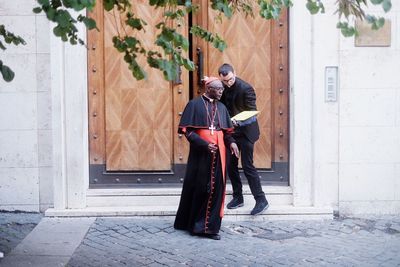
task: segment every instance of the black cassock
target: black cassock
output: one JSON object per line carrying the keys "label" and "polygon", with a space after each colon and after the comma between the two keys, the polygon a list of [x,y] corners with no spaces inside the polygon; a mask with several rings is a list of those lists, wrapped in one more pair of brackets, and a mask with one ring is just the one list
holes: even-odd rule
{"label": "black cassock", "polygon": [[[195,234],[214,234],[218,233],[221,225],[225,195],[225,171],[226,153],[230,153],[230,144],[235,141],[231,136],[233,128],[227,109],[220,101],[212,101],[203,95],[190,101],[186,106],[181,118],[179,126],[178,133],[184,134],[190,143],[190,149],[179,207],[177,213],[174,225],[175,229],[186,230]],[[218,143],[219,148],[216,153],[211,153],[208,147],[209,141],[215,139],[214,143]],[[211,130],[211,125],[216,128]]]}

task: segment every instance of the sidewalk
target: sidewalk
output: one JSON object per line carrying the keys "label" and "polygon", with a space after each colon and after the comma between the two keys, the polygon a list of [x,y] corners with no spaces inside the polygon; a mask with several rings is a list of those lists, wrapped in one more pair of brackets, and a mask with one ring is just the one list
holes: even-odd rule
{"label": "sidewalk", "polygon": [[191,236],[185,232],[176,230],[172,227],[173,217],[160,218],[148,217],[144,218],[132,217],[70,218],[43,218],[36,228],[17,246],[0,261],[0,266],[364,266],[400,266],[400,216],[384,216],[383,217],[343,218],[334,220],[284,221],[234,221],[224,220],[221,234],[222,239],[218,241]]}
{"label": "sidewalk", "polygon": [[[4,212],[0,212],[0,252],[6,255],[14,248],[32,231],[35,226],[39,223],[43,216],[42,214],[34,213],[18,213]],[[1,263],[1,256],[0,261]]]}

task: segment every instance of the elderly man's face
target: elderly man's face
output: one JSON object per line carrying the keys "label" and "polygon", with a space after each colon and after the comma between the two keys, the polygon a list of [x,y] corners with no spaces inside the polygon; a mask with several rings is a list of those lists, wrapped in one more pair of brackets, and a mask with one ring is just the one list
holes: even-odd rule
{"label": "elderly man's face", "polygon": [[221,97],[224,89],[223,85],[221,81],[214,81],[207,85],[207,93],[210,98],[220,100]]}

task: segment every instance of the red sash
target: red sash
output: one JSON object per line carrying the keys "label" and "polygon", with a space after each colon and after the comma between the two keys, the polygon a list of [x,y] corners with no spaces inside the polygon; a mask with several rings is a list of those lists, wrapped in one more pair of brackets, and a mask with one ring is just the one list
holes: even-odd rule
{"label": "red sash", "polygon": [[218,147],[220,154],[222,168],[223,176],[223,181],[225,184],[225,178],[226,154],[226,150],[224,142],[223,133],[223,131],[214,131],[214,135],[211,135],[210,130],[206,129],[197,129],[196,132],[200,137],[210,143],[213,143],[218,145]]}
{"label": "red sash", "polygon": [[225,189],[225,185],[226,159],[226,150],[224,142],[224,136],[223,131],[219,130],[220,131],[214,131],[212,136],[210,130],[206,129],[197,129],[196,132],[201,138],[210,143],[218,144],[217,145],[218,147],[221,160],[221,164],[223,177],[223,196],[222,205],[220,211],[220,217],[222,218],[224,214]]}

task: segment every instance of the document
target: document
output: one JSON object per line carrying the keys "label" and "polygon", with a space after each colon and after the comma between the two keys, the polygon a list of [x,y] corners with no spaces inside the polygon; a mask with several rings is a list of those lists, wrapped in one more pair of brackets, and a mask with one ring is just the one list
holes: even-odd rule
{"label": "document", "polygon": [[240,113],[231,118],[233,120],[239,121],[243,121],[248,119],[258,114],[260,112],[258,111],[244,111]]}

